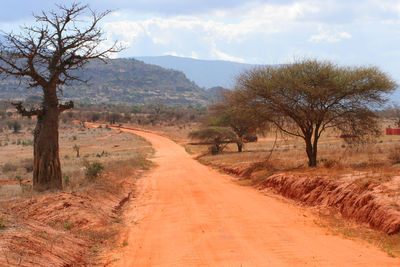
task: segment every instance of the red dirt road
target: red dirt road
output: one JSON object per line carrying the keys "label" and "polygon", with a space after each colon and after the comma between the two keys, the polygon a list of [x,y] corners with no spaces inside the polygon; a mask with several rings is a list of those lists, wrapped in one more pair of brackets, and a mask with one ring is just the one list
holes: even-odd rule
{"label": "red dirt road", "polygon": [[131,210],[126,213],[127,228],[121,239],[126,242],[121,255],[114,255],[112,266],[273,266],[400,266],[400,261],[391,257],[374,247],[358,242],[330,235],[314,224],[312,216],[300,208],[277,199],[263,195],[252,188],[240,186],[231,181],[230,177],[202,165],[190,157],[182,147],[170,140],[152,133],[123,129],[123,131],[134,133],[143,137],[151,142],[156,151],[154,162],[159,166],[138,181],[138,193]]}

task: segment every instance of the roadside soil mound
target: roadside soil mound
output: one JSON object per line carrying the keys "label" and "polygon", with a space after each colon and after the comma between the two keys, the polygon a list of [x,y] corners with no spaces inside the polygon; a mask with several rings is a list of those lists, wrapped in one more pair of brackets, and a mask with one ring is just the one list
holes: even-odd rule
{"label": "roadside soil mound", "polygon": [[118,231],[119,223],[119,212],[121,205],[131,194],[134,188],[133,179],[118,179],[109,175],[105,175],[77,192],[59,192],[42,194],[22,201],[15,202],[1,203],[0,215],[3,220],[4,229],[0,230],[0,266],[86,266],[96,263],[96,257],[102,247],[106,246]]}
{"label": "roadside soil mound", "polygon": [[321,176],[313,177],[307,175],[282,173],[270,176],[255,186],[260,190],[268,188],[277,193],[289,198],[311,206],[323,206],[337,209],[343,217],[354,220],[359,223],[367,223],[372,228],[383,231],[389,234],[394,234],[400,232],[400,203],[399,198],[392,197],[393,188],[400,188],[400,176],[394,177],[388,182],[378,183],[375,177],[365,173],[357,175],[349,175],[336,179]]}

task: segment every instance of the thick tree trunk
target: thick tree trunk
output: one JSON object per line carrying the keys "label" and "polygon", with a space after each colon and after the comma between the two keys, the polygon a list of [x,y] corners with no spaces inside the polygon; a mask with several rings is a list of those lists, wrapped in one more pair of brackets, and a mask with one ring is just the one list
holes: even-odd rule
{"label": "thick tree trunk", "polygon": [[305,139],[306,146],[306,150],[309,162],[308,161],[308,165],[309,167],[313,167],[317,166],[317,145],[315,141],[313,146],[312,142],[310,137],[310,139]]}
{"label": "thick tree trunk", "polygon": [[59,144],[58,123],[59,111],[57,105],[48,106],[43,110],[43,114],[39,115],[38,118],[36,127],[34,131],[34,159],[33,182],[33,188],[38,191],[42,191],[50,189],[62,189],[62,184],[61,167],[59,157]]}

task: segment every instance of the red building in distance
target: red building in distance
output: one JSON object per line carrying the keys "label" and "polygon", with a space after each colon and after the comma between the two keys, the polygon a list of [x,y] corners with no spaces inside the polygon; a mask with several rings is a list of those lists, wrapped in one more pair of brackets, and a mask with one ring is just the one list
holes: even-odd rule
{"label": "red building in distance", "polygon": [[398,127],[396,128],[386,128],[386,135],[400,135],[400,120],[398,123]]}

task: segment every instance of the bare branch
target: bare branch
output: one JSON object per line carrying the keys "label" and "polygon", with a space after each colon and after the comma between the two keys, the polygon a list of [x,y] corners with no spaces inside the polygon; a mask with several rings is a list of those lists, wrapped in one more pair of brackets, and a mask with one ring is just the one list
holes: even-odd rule
{"label": "bare branch", "polygon": [[22,102],[12,102],[11,104],[17,109],[18,113],[19,113],[23,116],[31,117],[34,116],[39,116],[43,114],[43,110],[41,109],[35,109],[33,108],[28,111],[23,107]]}
{"label": "bare branch", "polygon": [[71,109],[74,107],[74,102],[72,101],[68,101],[70,102],[67,102],[63,104],[59,104],[58,107],[60,113],[66,110]]}
{"label": "bare branch", "polygon": [[[82,69],[85,64],[94,59],[99,59],[104,61],[110,53],[116,53],[123,49],[116,42],[108,48],[103,49],[100,46],[104,40],[102,31],[97,24],[112,11],[108,11],[98,13],[92,10],[86,5],[74,3],[70,6],[62,5],[57,5],[58,11],[43,12],[38,15],[33,15],[37,23],[31,27],[23,26],[20,34],[4,33],[5,39],[0,45],[0,73],[3,76],[13,76],[22,81],[28,88],[33,87],[38,87],[47,88],[55,86],[61,92],[63,91],[58,87],[72,81],[85,82],[79,77],[79,73],[72,74],[70,70],[77,70]],[[84,18],[87,14],[91,19],[86,26],[80,21],[80,17]]]}

